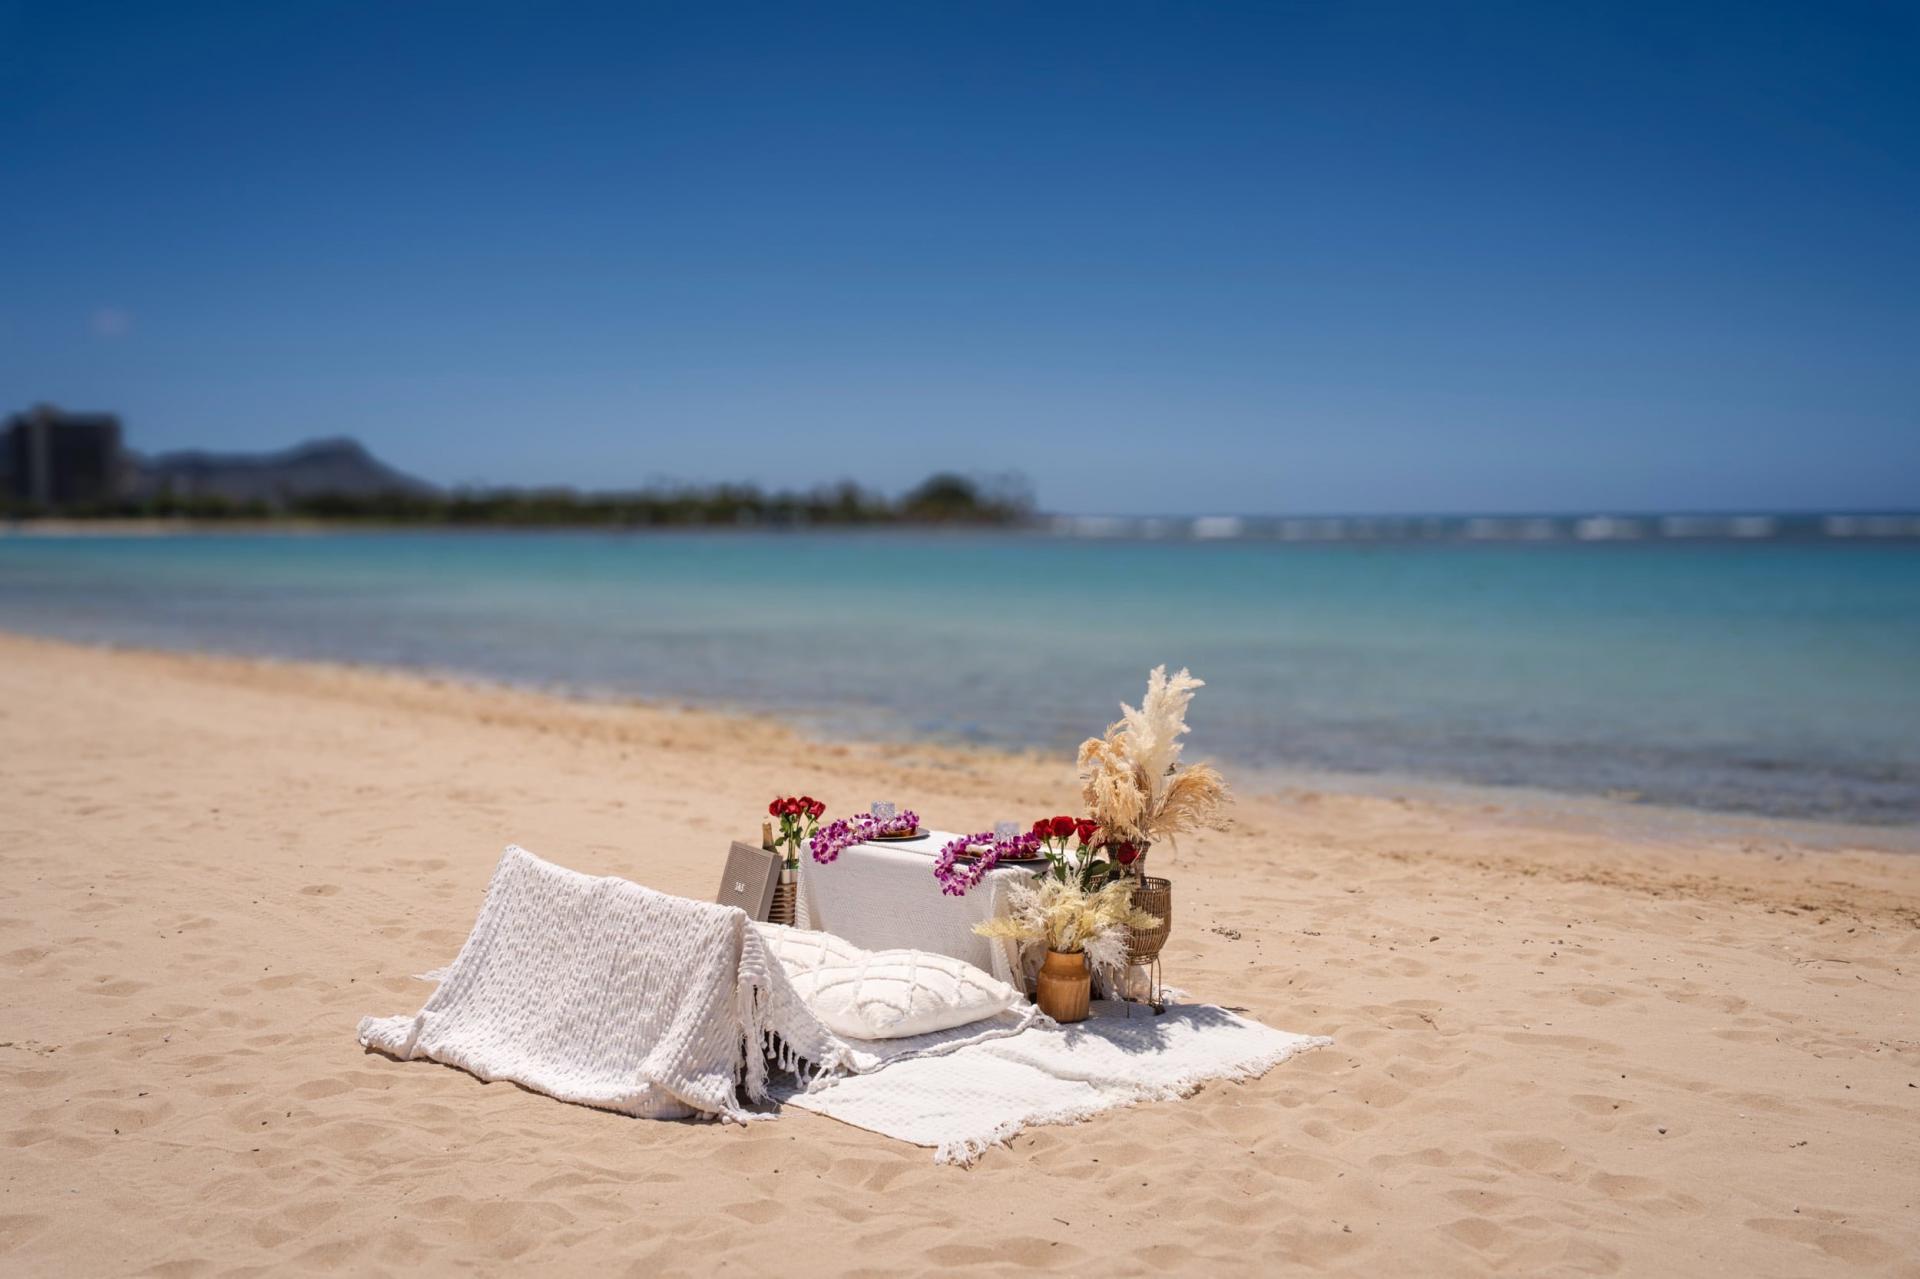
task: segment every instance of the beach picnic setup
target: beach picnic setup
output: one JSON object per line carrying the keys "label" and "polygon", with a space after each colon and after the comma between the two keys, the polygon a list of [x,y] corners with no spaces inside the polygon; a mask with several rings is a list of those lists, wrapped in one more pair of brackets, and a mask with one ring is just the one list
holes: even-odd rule
{"label": "beach picnic setup", "polygon": [[424,1058],[571,1102],[641,1118],[764,1122],[788,1105],[933,1150],[936,1162],[967,1164],[1032,1125],[1072,1123],[1129,1103],[1181,1098],[1209,1081],[1248,1079],[1330,1039],[1271,1028],[1225,1008],[1191,1001],[1165,981],[1161,956],[1174,925],[1173,882],[1147,870],[1183,834],[1220,823],[1230,795],[1215,768],[1181,762],[1186,710],[1203,681],[1158,667],[1140,704],[1078,751],[1084,815],[1057,815],[965,834],[931,828],[913,808],[884,800],[843,818],[811,795],[778,796],[767,805],[759,842],[732,845],[713,902],[670,895],[614,876],[587,876],[512,845],[499,861],[470,934],[418,1012],[361,1020],[359,1042],[397,1060]]}

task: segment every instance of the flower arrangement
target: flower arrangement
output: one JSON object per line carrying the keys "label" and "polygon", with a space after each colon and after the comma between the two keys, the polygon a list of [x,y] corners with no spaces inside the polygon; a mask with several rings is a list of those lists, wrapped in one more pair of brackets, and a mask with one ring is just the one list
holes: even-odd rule
{"label": "flower arrangement", "polygon": [[1163,664],[1150,673],[1146,695],[1138,709],[1122,704],[1122,719],[1109,727],[1104,736],[1087,739],[1079,749],[1078,760],[1083,799],[1109,844],[1135,846],[1135,855],[1120,864],[1135,865],[1145,845],[1203,827],[1218,826],[1230,797],[1223,777],[1208,763],[1181,765],[1181,737],[1189,731],[1184,717],[1195,691],[1205,685],[1184,668],[1170,678]]}
{"label": "flower arrangement", "polygon": [[[989,831],[958,837],[942,848],[934,864],[934,874],[947,895],[964,895],[1005,859],[1032,859],[1036,853],[1047,859],[1047,877],[1089,888],[1096,887],[1134,863],[1142,853],[1140,847],[1130,842],[1110,843],[1100,837],[1100,827],[1093,819],[1062,816],[1036,819],[1027,835],[999,839]],[[970,864],[961,864],[959,860],[977,845],[984,849]]]}
{"label": "flower arrangement", "polygon": [[800,844],[814,833],[816,824],[825,811],[825,805],[809,796],[775,798],[768,806],[768,814],[779,821],[779,833],[773,846],[784,849],[784,866],[788,869],[798,869]]}
{"label": "flower arrangement", "polygon": [[1135,862],[1141,854],[1140,846],[1128,841],[1111,842],[1102,836],[1100,824],[1092,818],[1055,817],[1038,819],[1030,831],[1049,863],[1049,873],[1053,878],[1095,888]]}
{"label": "flower arrangement", "polygon": [[1079,849],[1087,849],[1099,825],[1091,819],[1078,819],[1068,816],[1057,816],[1050,818],[1040,818],[1032,824],[1031,833],[1039,841],[1050,862],[1064,859],[1069,854],[1071,842],[1077,837]]}
{"label": "flower arrangement", "polygon": [[809,844],[814,860],[822,864],[832,863],[847,848],[878,836],[910,834],[919,829],[919,818],[909,809],[886,818],[875,817],[869,814],[859,814],[851,818],[837,819],[812,835]]}
{"label": "flower arrangement", "polygon": [[1128,962],[1130,929],[1157,927],[1161,920],[1131,905],[1132,882],[1118,879],[1094,890],[1052,877],[1010,884],[1007,889],[1007,913],[977,924],[973,931],[979,936],[1045,944],[1049,950],[1064,954],[1086,954],[1088,964],[1095,970],[1109,975],[1123,972]]}
{"label": "flower arrangement", "polygon": [[[944,846],[936,857],[933,872],[945,895],[961,896],[974,887],[1005,858],[1030,858],[1042,848],[1039,837],[1032,833],[1004,839],[996,838],[992,832],[981,832],[956,838]],[[961,864],[958,860],[974,846],[985,846],[971,864]]]}

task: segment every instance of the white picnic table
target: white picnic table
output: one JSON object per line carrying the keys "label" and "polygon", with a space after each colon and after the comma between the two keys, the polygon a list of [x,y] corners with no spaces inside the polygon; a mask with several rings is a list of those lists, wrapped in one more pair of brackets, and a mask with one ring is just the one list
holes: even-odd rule
{"label": "white picnic table", "polygon": [[916,841],[857,844],[849,847],[833,863],[818,864],[806,849],[802,850],[795,921],[799,927],[831,932],[869,950],[908,948],[937,952],[971,963],[1016,986],[1022,986],[1017,946],[1009,941],[978,937],[972,930],[974,925],[1003,912],[1006,885],[1033,872],[1017,868],[995,869],[961,898],[945,894],[933,874],[933,863],[942,846],[958,836],[953,832],[929,831]]}

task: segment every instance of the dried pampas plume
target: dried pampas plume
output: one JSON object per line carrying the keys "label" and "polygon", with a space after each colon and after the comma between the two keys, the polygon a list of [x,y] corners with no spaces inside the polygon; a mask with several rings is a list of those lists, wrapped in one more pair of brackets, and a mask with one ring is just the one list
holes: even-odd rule
{"label": "dried pampas plume", "polygon": [[1184,718],[1195,692],[1205,684],[1184,668],[1169,677],[1163,664],[1150,673],[1146,695],[1138,709],[1122,704],[1122,719],[1110,726],[1104,736],[1084,741],[1077,756],[1083,797],[1091,815],[1110,839],[1150,842],[1202,827],[1219,825],[1221,811],[1230,799],[1223,777],[1208,763],[1181,768],[1182,738],[1189,730]]}
{"label": "dried pampas plume", "polygon": [[1214,767],[1206,763],[1198,763],[1180,771],[1168,784],[1156,827],[1164,833],[1174,834],[1219,824],[1221,811],[1231,798],[1224,779]]}
{"label": "dried pampas plume", "polygon": [[1106,738],[1091,738],[1082,744],[1078,758],[1083,796],[1088,812],[1110,838],[1138,839],[1140,821],[1144,814],[1145,792],[1126,753],[1124,740],[1114,727]]}

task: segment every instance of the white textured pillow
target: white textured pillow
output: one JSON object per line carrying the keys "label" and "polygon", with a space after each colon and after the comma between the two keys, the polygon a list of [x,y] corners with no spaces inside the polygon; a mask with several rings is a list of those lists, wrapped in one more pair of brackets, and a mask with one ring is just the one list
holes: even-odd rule
{"label": "white textured pillow", "polygon": [[869,952],[833,934],[762,923],[755,926],[813,1014],[832,1031],[848,1038],[871,1039],[897,1038],[947,1029],[990,1017],[1023,1001],[1020,992],[969,963],[940,954],[909,949]]}
{"label": "white textured pillow", "polygon": [[770,952],[794,980],[827,964],[839,965],[859,962],[871,953],[832,933],[802,929],[771,923],[755,923]]}
{"label": "white textured pillow", "polygon": [[818,1019],[838,1035],[862,1039],[894,1039],[942,1030],[989,1018],[1021,1001],[1021,993],[975,966],[945,955],[908,948],[867,953],[855,963],[825,963],[793,979],[799,995]]}

